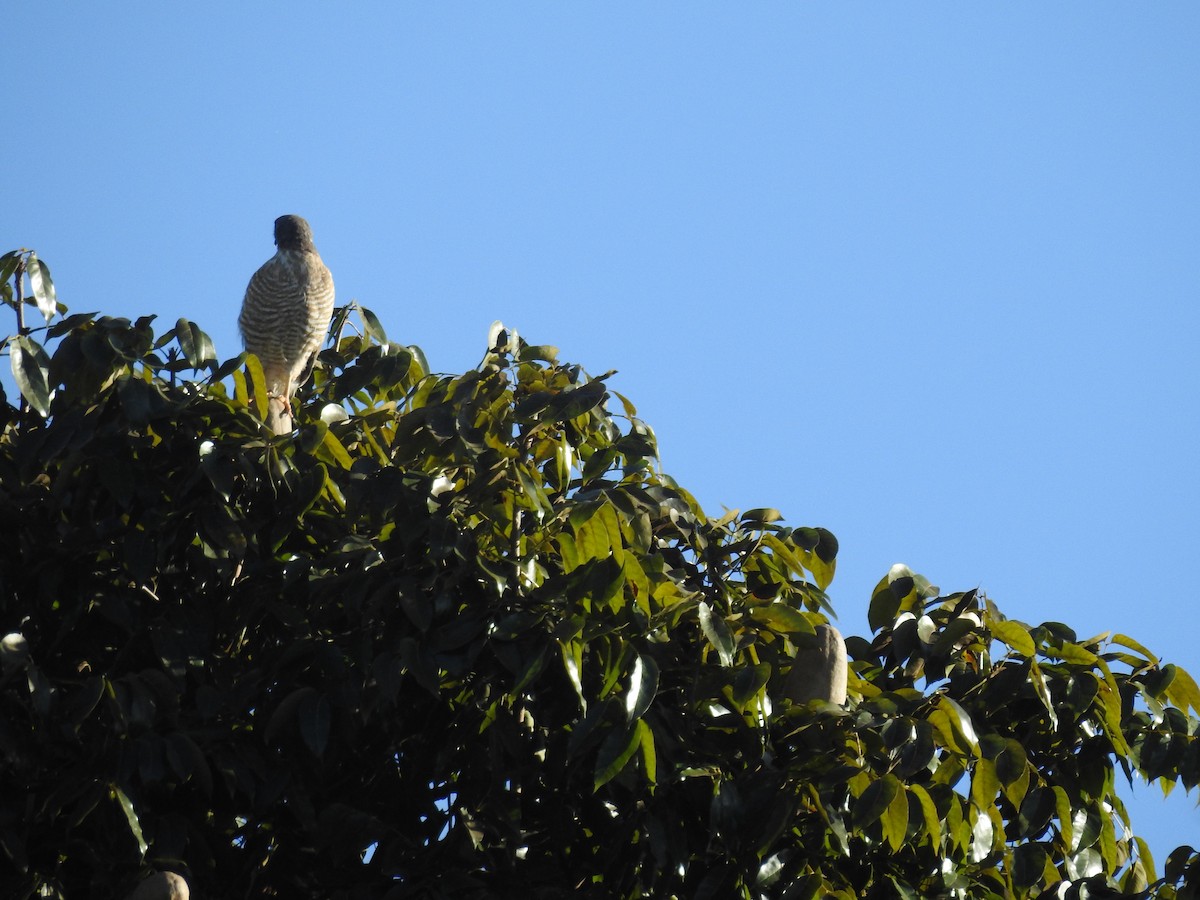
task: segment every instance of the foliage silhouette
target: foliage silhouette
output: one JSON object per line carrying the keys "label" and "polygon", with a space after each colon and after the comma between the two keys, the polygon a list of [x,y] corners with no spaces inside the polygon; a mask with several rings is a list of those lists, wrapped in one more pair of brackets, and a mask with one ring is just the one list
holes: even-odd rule
{"label": "foliage silhouette", "polygon": [[390,342],[375,315],[355,306],[339,309],[317,371],[296,402],[297,432],[276,438],[261,424],[267,392],[255,357],[219,360],[210,338],[185,319],[160,336],[143,320],[64,314],[44,266],[25,250],[0,257],[4,303],[40,306],[48,325],[19,331],[7,342],[21,401],[0,406],[0,845],[11,866],[1,877],[5,896],[124,897],[149,868],[185,873],[196,896],[435,897],[795,898],[1196,896],[1200,856],[1182,846],[1159,873],[1115,791],[1118,775],[1193,787],[1200,778],[1196,682],[1124,635],[1079,639],[1067,625],[1011,621],[977,591],[942,595],[902,566],[884,576],[869,603],[873,638],[850,638],[849,703],[792,702],[788,679],[827,621],[837,542],[824,528],[789,527],[769,508],[708,518],[689,493],[658,468],[654,432],[608,383],[495,325],[480,366],[459,376],[432,375],[419,349]]}

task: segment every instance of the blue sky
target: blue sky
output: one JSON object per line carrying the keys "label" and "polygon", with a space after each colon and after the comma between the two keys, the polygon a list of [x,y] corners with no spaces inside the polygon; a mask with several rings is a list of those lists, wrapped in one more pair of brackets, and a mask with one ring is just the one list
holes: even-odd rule
{"label": "blue sky", "polygon": [[[828,526],[842,542],[832,595],[844,631],[863,633],[870,588],[899,560],[950,591],[980,586],[1011,618],[1067,621],[1083,635],[1121,630],[1200,676],[1190,581],[1197,562],[1200,254],[1200,5],[1183,4],[544,3],[366,4],[60,4],[9,12],[24,53],[4,67],[10,132],[0,152],[7,181],[0,251],[29,245],[51,265],[61,299],[74,310],[198,321],[226,357],[239,351],[236,315],[249,274],[272,254],[271,222],[283,212],[307,216],[340,294],[376,310],[394,340],[421,345],[436,371],[461,371],[477,363],[495,318],[596,374],[607,371],[658,433],[664,466],[715,515],[724,507],[778,506],[792,523]],[[1200,814],[1180,791],[1168,803],[1136,802],[1135,825],[1163,858],[1178,842],[1200,843]]]}

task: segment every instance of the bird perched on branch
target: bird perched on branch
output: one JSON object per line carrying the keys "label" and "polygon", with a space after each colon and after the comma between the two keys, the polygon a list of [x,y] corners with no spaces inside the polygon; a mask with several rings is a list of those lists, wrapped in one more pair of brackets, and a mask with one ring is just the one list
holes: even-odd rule
{"label": "bird perched on branch", "polygon": [[300,216],[284,215],[275,220],[274,231],[277,253],[254,273],[247,288],[239,318],[239,327],[246,350],[257,355],[262,365],[268,392],[268,411],[266,423],[276,434],[289,433],[292,428],[291,398],[296,390],[308,377],[332,317],[334,302],[333,278],[316,250],[308,222]]}

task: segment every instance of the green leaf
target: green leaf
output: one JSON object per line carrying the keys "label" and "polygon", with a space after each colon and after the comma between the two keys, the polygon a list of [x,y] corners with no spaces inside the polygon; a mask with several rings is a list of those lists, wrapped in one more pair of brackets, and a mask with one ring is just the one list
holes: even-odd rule
{"label": "green leaf", "polygon": [[653,658],[647,655],[636,654],[626,689],[625,702],[627,720],[632,721],[642,718],[658,691],[659,669]]}
{"label": "green leaf", "polygon": [[41,345],[26,335],[11,337],[9,341],[10,362],[14,379],[21,394],[30,405],[43,416],[48,416],[50,410],[49,359]]}
{"label": "green leaf", "polygon": [[767,524],[781,520],[783,518],[782,514],[778,509],[770,508],[756,508],[745,511],[741,516],[741,521],[750,524]]}
{"label": "green leaf", "polygon": [[1200,689],[1195,681],[1189,673],[1181,667],[1175,666],[1175,676],[1167,688],[1166,694],[1169,701],[1181,710],[1186,711],[1190,708],[1194,714],[1200,715]]}
{"label": "green leaf", "polygon": [[550,345],[529,345],[522,348],[519,357],[522,362],[540,361],[551,363],[557,362],[558,348]]}
{"label": "green leaf", "polygon": [[700,601],[698,605],[699,620],[703,631],[710,643],[718,652],[722,665],[728,667],[733,665],[734,655],[734,641],[727,625],[722,617],[715,615],[706,601]]}
{"label": "green leaf", "polygon": [[599,520],[594,517],[574,527],[574,538],[573,545],[575,553],[575,560],[574,565],[578,566],[609,559],[610,551],[607,532]]}
{"label": "green leaf", "polygon": [[1051,697],[1043,675],[1036,660],[1030,659],[1030,681],[1033,686],[1035,693],[1048,713],[1052,729],[1057,730],[1058,724],[1058,718],[1053,701]]}
{"label": "green leaf", "polygon": [[56,293],[48,265],[31,253],[26,264],[36,305],[48,324],[57,312],[57,302]]}
{"label": "green leaf", "polygon": [[582,682],[584,645],[577,641],[560,641],[560,648],[566,673],[580,701],[582,709],[586,713],[588,705]]}
{"label": "green leaf", "polygon": [[21,251],[10,251],[0,256],[0,283],[7,282],[13,275],[16,271],[17,267],[21,265],[24,255]]}
{"label": "green leaf", "polygon": [[914,578],[908,574],[892,574],[898,571],[907,572],[903,567],[896,566],[877,584],[872,596],[868,612],[869,625],[874,632],[893,625],[900,612],[917,610],[920,602]]}
{"label": "green leaf", "polygon": [[332,714],[330,703],[324,695],[313,692],[304,695],[300,702],[297,715],[302,738],[313,755],[319,759],[323,757],[330,737]]}
{"label": "green leaf", "polygon": [[1019,810],[1017,823],[1019,836],[1024,839],[1035,838],[1043,834],[1057,808],[1057,798],[1053,791],[1043,788],[1036,788],[1028,792]]}
{"label": "green leaf", "polygon": [[994,760],[996,774],[1002,784],[1009,785],[1021,778],[1025,773],[1028,761],[1024,748],[1015,740],[1010,738],[1005,740],[1003,748]]}
{"label": "green leaf", "polygon": [[1051,789],[1054,806],[1054,813],[1058,820],[1064,843],[1068,847],[1074,847],[1073,818],[1070,801],[1066,792],[1061,786],[1055,785]]}
{"label": "green leaf", "polygon": [[638,735],[645,773],[648,781],[653,785],[657,780],[657,760],[654,737],[652,729],[644,719],[639,719],[635,726]]}
{"label": "green leaf", "polygon": [[852,817],[853,824],[856,831],[863,831],[870,825],[883,818],[898,794],[903,793],[903,786],[897,777],[888,773],[871,782],[854,803]]}
{"label": "green leaf", "polygon": [[971,783],[971,800],[979,810],[986,810],[994,803],[1000,784],[993,761],[986,759],[979,759],[972,770]]}
{"label": "green leaf", "polygon": [[605,530],[606,542],[612,557],[619,565],[623,564],[624,550],[624,543],[616,511],[612,503],[605,501],[597,511],[596,517],[593,521],[598,521],[599,525]]}
{"label": "green leaf", "polygon": [[144,837],[138,816],[129,798],[122,789],[115,784],[110,784],[110,795],[117,799],[125,816],[131,833],[134,837],[138,846],[140,856],[143,860],[149,847]]}
{"label": "green leaf", "polygon": [[988,626],[993,636],[1008,645],[1018,653],[1027,658],[1034,656],[1036,647],[1027,627],[1018,622],[1010,620],[989,621]]}
{"label": "green leaf", "polygon": [[1159,661],[1158,657],[1134,639],[1118,632],[1111,637],[1112,642],[1119,645],[1124,646],[1137,652],[1152,665],[1159,666]]}
{"label": "green leaf", "polygon": [[1123,734],[1121,708],[1121,700],[1119,692],[1113,690],[1109,683],[1105,681],[1100,684],[1097,698],[1108,737],[1117,752],[1124,756],[1128,756],[1129,750]]}
{"label": "green leaf", "polygon": [[597,790],[619,774],[642,744],[641,719],[628,729],[612,729],[602,745],[597,758],[593,788]]}
{"label": "green leaf", "polygon": [[637,410],[633,403],[624,395],[615,391],[610,392],[616,396],[622,405],[625,416],[629,419],[634,419],[637,415]]}
{"label": "green leaf", "polygon": [[1013,870],[1013,880],[1016,885],[1023,888],[1028,888],[1037,885],[1041,880],[1046,867],[1048,856],[1045,848],[1040,842],[1029,842],[1016,847],[1014,851]]}
{"label": "green leaf", "polygon": [[248,408],[250,407],[250,394],[245,373],[239,369],[235,369],[231,374],[234,385],[234,398],[238,405]]}
{"label": "green leaf", "polygon": [[267,412],[269,397],[264,373],[261,362],[255,354],[247,353],[244,358],[249,379],[250,395],[253,401],[255,411],[259,419],[265,419]]}
{"label": "green leaf", "polygon": [[389,343],[386,333],[377,316],[369,309],[361,305],[355,304],[363,321],[367,336],[380,345],[385,345]]}
{"label": "green leaf", "polygon": [[1047,651],[1049,655],[1056,656],[1068,663],[1079,665],[1092,665],[1096,663],[1098,658],[1093,652],[1078,644],[1068,641],[1063,641],[1061,647],[1052,648]]}
{"label": "green leaf", "polygon": [[333,433],[327,427],[322,438],[322,455],[326,455],[343,470],[348,470],[353,466],[353,461],[346,449]]}
{"label": "green leaf", "polygon": [[[907,794],[897,779],[897,789],[881,818],[881,822],[884,840],[889,844],[893,852],[898,852],[903,844],[905,839],[909,819]],[[895,776],[888,775],[884,778],[895,778]]]}
{"label": "green leaf", "polygon": [[939,847],[941,840],[941,824],[934,801],[926,788],[918,784],[912,784],[907,787],[908,792],[916,797],[922,813],[924,832],[929,838],[930,846]]}
{"label": "green leaf", "polygon": [[771,666],[765,663],[761,663],[757,665],[746,665],[738,667],[732,686],[732,698],[738,709],[742,709],[758,696],[763,687],[767,684],[771,674]]}
{"label": "green leaf", "polygon": [[1148,843],[1143,838],[1134,836],[1134,843],[1137,849],[1138,862],[1142,866],[1144,878],[1146,883],[1134,885],[1133,890],[1143,890],[1148,882],[1156,880],[1154,859]]}
{"label": "green leaf", "polygon": [[196,325],[183,317],[177,321],[175,330],[177,339],[188,363],[194,369],[204,368],[216,362],[216,355],[215,348],[209,336]]}
{"label": "green leaf", "polygon": [[775,601],[763,606],[756,606],[750,610],[750,616],[757,621],[768,625],[776,632],[786,634],[815,634],[814,627],[802,613],[784,602]]}
{"label": "green leaf", "polygon": [[561,422],[572,420],[590,411],[602,402],[606,393],[604,382],[592,381],[565,391],[555,396],[546,409],[552,421]]}
{"label": "green leaf", "polygon": [[928,720],[934,727],[942,740],[943,745],[965,757],[969,755],[979,756],[978,740],[969,714],[955,701],[945,694],[938,698],[937,708],[928,715]]}

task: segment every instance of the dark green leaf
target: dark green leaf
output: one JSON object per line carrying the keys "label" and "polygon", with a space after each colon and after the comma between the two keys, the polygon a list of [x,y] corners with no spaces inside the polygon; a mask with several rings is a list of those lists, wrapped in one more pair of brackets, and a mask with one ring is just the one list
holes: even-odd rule
{"label": "dark green leaf", "polygon": [[318,759],[323,757],[329,740],[332,716],[331,705],[324,695],[313,693],[306,694],[300,702],[297,714],[302,737],[309,749]]}
{"label": "dark green leaf", "polygon": [[50,388],[48,378],[50,361],[40,344],[24,335],[10,338],[9,347],[11,368],[19,391],[28,403],[39,413],[44,416],[49,415],[50,401]]}
{"label": "dark green leaf", "polygon": [[868,785],[853,806],[853,821],[855,829],[861,831],[881,819],[896,797],[903,789],[899,780],[893,775],[887,774]]}
{"label": "dark green leaf", "polygon": [[1006,739],[1002,750],[995,758],[995,768],[997,776],[1002,784],[1007,785],[1011,784],[1017,780],[1024,774],[1027,763],[1027,758],[1024,748],[1016,741],[1012,739]]}
{"label": "dark green leaf", "polygon": [[618,775],[633,756],[641,744],[641,733],[636,724],[626,729],[611,729],[598,754],[595,768],[594,789],[598,790],[602,786]]}
{"label": "dark green leaf", "polygon": [[215,348],[209,336],[197,326],[181,317],[177,322],[175,330],[177,339],[184,354],[190,366],[195,369],[207,367],[216,362],[216,355]]}
{"label": "dark green leaf", "polygon": [[1022,838],[1036,838],[1041,836],[1047,827],[1056,808],[1054,795],[1052,791],[1041,788],[1035,788],[1027,793],[1019,812],[1018,824],[1019,834]]}
{"label": "dark green leaf", "polygon": [[1018,846],[1014,851],[1014,859],[1013,878],[1016,885],[1023,888],[1028,888],[1038,884],[1042,877],[1047,860],[1046,848],[1040,842],[1030,842]]}
{"label": "dark green leaf", "polygon": [[24,257],[23,253],[19,251],[9,251],[0,256],[0,283],[8,281],[16,271],[17,267],[21,264]]}
{"label": "dark green leaf", "polygon": [[605,397],[606,389],[602,382],[593,381],[564,392],[554,397],[547,407],[547,417],[554,421],[567,421],[578,417],[599,405]]}

